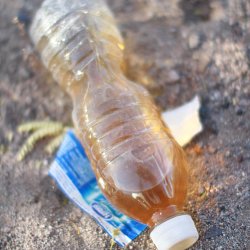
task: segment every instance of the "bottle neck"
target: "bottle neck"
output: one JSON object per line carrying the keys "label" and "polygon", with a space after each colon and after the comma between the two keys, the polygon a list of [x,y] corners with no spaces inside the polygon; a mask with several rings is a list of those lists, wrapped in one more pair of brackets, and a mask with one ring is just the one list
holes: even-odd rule
{"label": "bottle neck", "polygon": [[146,223],[151,227],[154,227],[160,224],[169,219],[182,214],[185,214],[185,212],[180,208],[175,205],[171,205],[169,206],[163,210],[160,211],[153,214],[149,222]]}
{"label": "bottle neck", "polygon": [[104,83],[109,84],[114,84],[114,82],[117,82],[117,84],[121,84],[121,82],[118,83],[118,79],[124,79],[124,74],[122,69],[122,65],[117,65],[117,64],[105,61],[99,60],[97,61],[95,60],[89,64],[85,69],[80,78],[75,77],[75,79],[72,83],[68,84],[64,84],[64,89],[68,92],[71,97],[73,101],[80,96],[83,97],[83,94],[92,89],[97,89],[101,87]]}

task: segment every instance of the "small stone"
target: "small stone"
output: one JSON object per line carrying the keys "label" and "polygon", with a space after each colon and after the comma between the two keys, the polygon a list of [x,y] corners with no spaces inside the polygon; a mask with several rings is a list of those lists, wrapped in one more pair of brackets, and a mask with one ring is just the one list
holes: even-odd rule
{"label": "small stone", "polygon": [[206,105],[202,103],[202,105],[199,112],[200,116],[203,121],[208,119],[209,115],[210,115],[210,111]]}
{"label": "small stone", "polygon": [[230,155],[230,151],[228,149],[225,154],[226,157],[229,157]]}
{"label": "small stone", "polygon": [[228,109],[230,105],[230,103],[228,99],[229,98],[224,98],[223,103],[222,101],[221,107],[224,109]]}
{"label": "small stone", "polygon": [[232,30],[234,35],[238,37],[242,37],[243,33],[242,29],[239,22],[236,22],[232,24],[231,27]]}
{"label": "small stone", "polygon": [[221,229],[215,225],[211,227],[205,232],[205,238],[207,239],[211,239],[215,237],[221,236],[223,233]]}
{"label": "small stone", "polygon": [[208,146],[207,150],[210,154],[214,154],[217,150],[217,149],[211,146]]}
{"label": "small stone", "polygon": [[236,110],[236,114],[239,116],[243,115],[244,113],[244,112],[241,108],[237,108]]}
{"label": "small stone", "polygon": [[208,125],[208,129],[212,134],[217,135],[219,132],[217,125],[215,121],[211,121]]}
{"label": "small stone", "polygon": [[210,99],[213,101],[219,101],[217,100],[221,99],[221,93],[220,92],[216,90],[217,91],[213,91],[210,96]]}
{"label": "small stone", "polygon": [[203,151],[202,147],[198,144],[197,144],[193,147],[193,151],[198,155],[202,154],[203,152]]}
{"label": "small stone", "polygon": [[25,10],[27,9],[21,8],[18,12],[17,19],[18,21],[24,25],[25,25],[25,27],[29,26],[31,20],[31,16],[29,12],[30,11]]}
{"label": "small stone", "polygon": [[189,37],[188,44],[190,49],[194,49],[198,48],[198,47],[200,43],[200,38],[198,34],[191,34]]}
{"label": "small stone", "polygon": [[248,48],[246,50],[246,55],[249,61],[250,61],[250,46],[248,46]]}
{"label": "small stone", "polygon": [[222,204],[219,208],[220,212],[225,212],[226,211],[226,207],[223,205]]}
{"label": "small stone", "polygon": [[243,162],[244,158],[242,154],[241,154],[237,156],[237,162],[239,163]]}
{"label": "small stone", "polygon": [[171,83],[174,83],[180,80],[180,76],[177,71],[173,70],[170,70],[169,72],[167,81]]}

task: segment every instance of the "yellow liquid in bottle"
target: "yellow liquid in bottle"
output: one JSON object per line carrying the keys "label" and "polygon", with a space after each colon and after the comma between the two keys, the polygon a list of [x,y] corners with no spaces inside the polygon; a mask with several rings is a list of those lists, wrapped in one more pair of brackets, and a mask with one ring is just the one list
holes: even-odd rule
{"label": "yellow liquid in bottle", "polygon": [[186,160],[182,149],[175,141],[167,127],[162,122],[159,112],[148,93],[142,86],[128,80],[123,74],[123,43],[110,12],[100,1],[50,1],[46,0],[38,12],[31,28],[31,36],[42,57],[43,61],[59,84],[70,93],[74,104],[73,120],[97,178],[100,188],[109,201],[123,213],[143,223],[154,226],[173,216],[182,213],[183,205],[185,201],[187,185]]}

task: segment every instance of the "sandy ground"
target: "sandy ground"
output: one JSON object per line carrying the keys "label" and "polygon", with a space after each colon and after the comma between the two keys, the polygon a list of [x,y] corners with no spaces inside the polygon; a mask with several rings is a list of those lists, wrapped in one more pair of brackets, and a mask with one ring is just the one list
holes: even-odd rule
{"label": "sandy ground", "polygon": [[[211,1],[193,0],[172,1],[156,0],[108,0],[116,16],[126,42],[126,56],[129,77],[145,85],[155,97],[157,104],[163,109],[173,107],[185,102],[196,94],[200,95],[203,103],[201,113],[205,130],[191,143],[185,149],[190,161],[190,190],[186,209],[191,213],[197,225],[201,237],[193,249],[249,249],[249,180],[248,176],[250,163],[250,7],[249,0],[215,0]],[[29,18],[39,6],[39,0],[0,0],[0,174],[0,249],[86,249],[93,250],[110,248],[110,238],[92,219],[66,200],[47,175],[47,170],[52,159],[43,152],[41,144],[24,162],[18,164],[15,159],[16,153],[25,138],[16,132],[17,125],[25,121],[48,118],[69,123],[71,114],[70,100],[51,79],[34,55],[28,56],[33,51],[29,40],[22,35],[12,20],[19,12],[19,16],[28,26]],[[126,248],[128,249],[155,249],[146,231]]]}

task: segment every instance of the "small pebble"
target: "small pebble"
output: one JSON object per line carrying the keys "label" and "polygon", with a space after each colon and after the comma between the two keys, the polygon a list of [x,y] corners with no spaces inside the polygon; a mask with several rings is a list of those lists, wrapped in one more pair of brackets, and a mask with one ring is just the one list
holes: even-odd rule
{"label": "small pebble", "polygon": [[190,49],[194,49],[198,48],[198,47],[200,43],[200,38],[198,34],[191,34],[189,37],[188,44]]}
{"label": "small pebble", "polygon": [[244,158],[242,154],[241,154],[237,156],[237,162],[239,163],[243,162]]}
{"label": "small pebble", "polygon": [[228,99],[226,98],[225,98],[222,103],[221,107],[224,109],[228,109],[230,105],[230,103]]}
{"label": "small pebble", "polygon": [[193,147],[193,151],[198,155],[202,154],[203,152],[203,151],[202,147],[198,144],[197,144]]}
{"label": "small pebble", "polygon": [[239,116],[243,115],[244,113],[244,112],[241,108],[237,108],[236,110],[236,114]]}
{"label": "small pebble", "polygon": [[219,132],[217,125],[215,121],[211,121],[208,125],[208,129],[212,134],[217,135]]}
{"label": "small pebble", "polygon": [[169,74],[168,75],[168,80],[167,78],[168,82],[173,82],[174,83],[180,80],[180,76],[176,70],[170,70]]}
{"label": "small pebble", "polygon": [[228,157],[230,156],[230,151],[228,151],[230,150],[226,151],[225,156]]}
{"label": "small pebble", "polygon": [[207,150],[210,154],[214,154],[217,150],[215,147],[209,146],[208,146]]}
{"label": "small pebble", "polygon": [[223,205],[219,207],[220,212],[225,212],[226,210],[225,206]]}
{"label": "small pebble", "polygon": [[221,93],[218,91],[217,90],[213,91],[210,95],[210,99],[213,101],[217,101],[221,99]]}
{"label": "small pebble", "polygon": [[211,239],[215,237],[221,236],[223,233],[221,229],[215,225],[211,227],[206,231],[205,236],[206,239]]}
{"label": "small pebble", "polygon": [[17,20],[21,23],[26,27],[28,27],[31,21],[31,16],[29,12],[30,11],[25,10],[27,9],[21,8],[18,12],[17,16]]}

